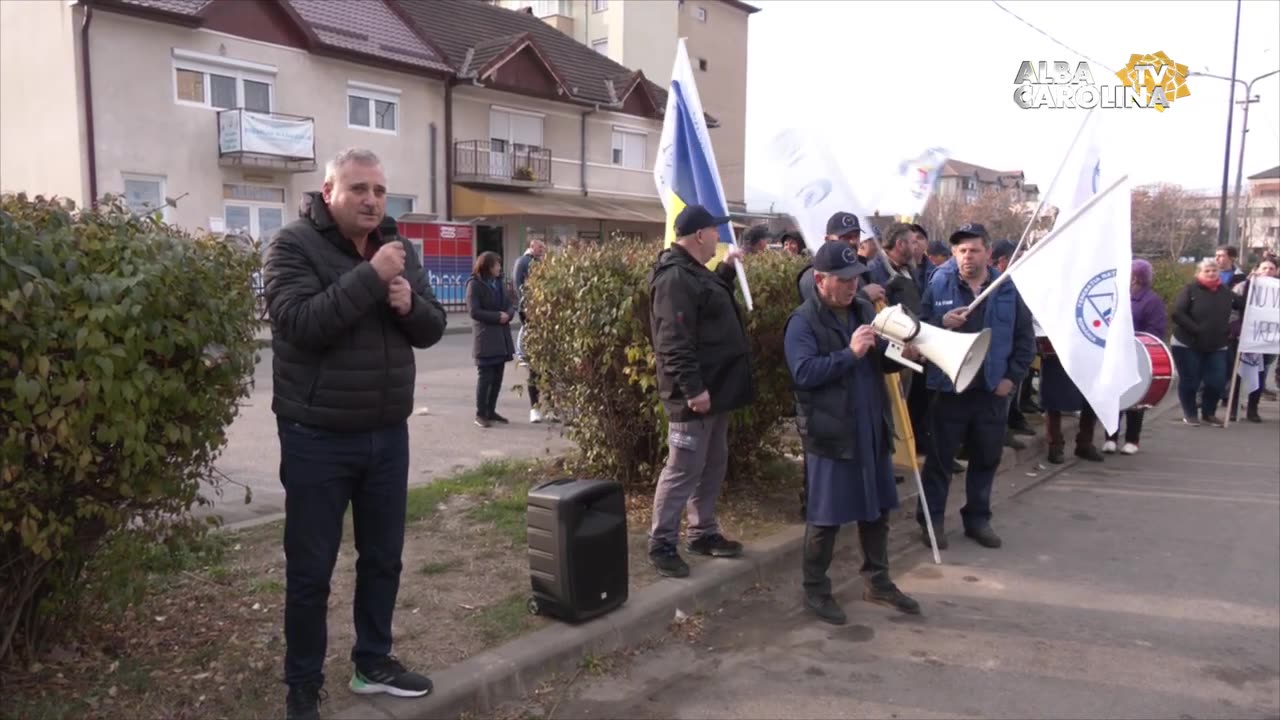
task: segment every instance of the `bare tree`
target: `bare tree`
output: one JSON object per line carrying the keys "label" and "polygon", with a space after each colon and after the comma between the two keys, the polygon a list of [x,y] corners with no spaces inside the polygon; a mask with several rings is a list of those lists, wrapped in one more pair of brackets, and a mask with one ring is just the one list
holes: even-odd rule
{"label": "bare tree", "polygon": [[1135,188],[1131,195],[1131,220],[1133,249],[1136,254],[1152,257],[1168,257],[1175,260],[1185,256],[1190,250],[1197,250],[1202,254],[1209,244],[1212,229],[1208,222],[1202,202],[1179,186],[1172,184],[1156,184]]}
{"label": "bare tree", "polygon": [[[930,232],[930,237],[946,238],[959,226],[966,223],[981,223],[993,240],[1008,239],[1016,242],[1020,239],[1035,208],[1035,203],[1024,201],[1021,189],[1008,189],[997,191],[987,191],[968,202],[957,196],[941,197],[934,195],[927,204],[919,222]],[[1043,233],[1051,224],[1052,218],[1042,214],[1032,232],[1033,239]]]}

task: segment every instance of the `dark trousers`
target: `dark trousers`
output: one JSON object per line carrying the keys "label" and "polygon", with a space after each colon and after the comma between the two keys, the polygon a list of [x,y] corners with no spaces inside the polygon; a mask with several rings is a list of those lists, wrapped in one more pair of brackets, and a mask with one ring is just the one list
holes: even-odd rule
{"label": "dark trousers", "polygon": [[530,366],[528,369],[528,378],[526,384],[529,399],[531,408],[537,408],[539,403],[540,393],[538,383],[539,377],[537,372]]}
{"label": "dark trousers", "polygon": [[[1079,416],[1077,433],[1075,439],[1075,448],[1080,449],[1093,446],[1093,436],[1097,421],[1097,416],[1093,409],[1085,402]],[[1064,448],[1065,442],[1062,431],[1062,421],[1063,413],[1056,411],[1050,411],[1046,413],[1047,439],[1050,447]]]}
{"label": "dark trousers", "polygon": [[[1141,432],[1144,420],[1145,410],[1138,409],[1136,410],[1126,410],[1123,414],[1123,423],[1125,427],[1125,442],[1135,444],[1139,444]],[[1114,433],[1108,435],[1107,439],[1114,442],[1118,440],[1119,436],[1119,429]]]}
{"label": "dark trousers", "polygon": [[477,417],[491,419],[496,413],[496,404],[501,387],[505,370],[505,364],[483,365],[478,367],[478,378],[476,392],[476,409]]}
{"label": "dark trousers", "polygon": [[[815,597],[830,596],[832,585],[827,573],[834,556],[834,548],[840,526],[821,526],[806,524],[803,563],[803,586],[806,594]],[[889,576],[888,551],[889,514],[885,513],[875,522],[857,522],[860,542],[864,558],[860,572],[868,586],[878,589],[887,589],[893,586]]]}
{"label": "dark trousers", "polygon": [[286,558],[285,653],[285,679],[290,685],[324,681],[323,666],[327,648],[327,616],[331,577],[342,538],[345,511],[351,505],[357,561],[353,616],[357,639],[350,657],[358,666],[390,654],[392,645],[392,621],[402,565],[409,453],[407,422],[377,432],[335,433],[278,418],[281,453],[280,476],[286,493],[284,543]]}
{"label": "dark trousers", "polygon": [[[1028,425],[1026,418],[1020,407],[1020,400],[1014,399],[1009,404],[1009,409],[1007,419],[1007,424],[1009,428],[1026,428]],[[1029,380],[1024,380],[1024,385],[1030,382]],[[1018,396],[1023,395],[1019,389]]]}
{"label": "dark trousers", "polygon": [[[952,464],[959,446],[963,444],[968,453],[968,466],[966,474],[966,505],[960,510],[965,529],[980,529],[989,525],[991,514],[990,504],[993,481],[1002,455],[1008,415],[1007,405],[1013,397],[1000,397],[984,390],[972,390],[959,395],[952,393],[936,393],[929,422],[931,433],[931,443],[926,459],[922,482],[934,529],[941,532],[952,474]],[[925,522],[922,506],[917,502],[916,520],[923,529]]]}
{"label": "dark trousers", "polygon": [[1200,417],[1207,419],[1215,416],[1217,407],[1225,389],[1228,370],[1227,350],[1217,350],[1209,352],[1200,352],[1183,346],[1173,345],[1171,350],[1179,377],[1178,386],[1178,398],[1185,418],[1193,419],[1197,417],[1196,395],[1203,385],[1200,401]]}
{"label": "dark trousers", "polygon": [[[1259,409],[1259,405],[1266,382],[1267,372],[1272,356],[1262,356],[1263,364],[1258,373],[1258,389],[1251,392],[1247,395],[1247,416],[1257,416]],[[1243,379],[1238,380],[1233,377],[1229,377],[1227,382],[1231,383],[1232,389],[1229,407],[1230,415],[1233,419],[1237,416],[1239,401],[1240,388],[1243,383]]]}
{"label": "dark trousers", "polygon": [[928,424],[927,420],[930,400],[930,393],[927,387],[927,380],[925,374],[913,373],[906,400],[909,419],[911,423],[917,451],[922,453],[927,451],[928,443]]}

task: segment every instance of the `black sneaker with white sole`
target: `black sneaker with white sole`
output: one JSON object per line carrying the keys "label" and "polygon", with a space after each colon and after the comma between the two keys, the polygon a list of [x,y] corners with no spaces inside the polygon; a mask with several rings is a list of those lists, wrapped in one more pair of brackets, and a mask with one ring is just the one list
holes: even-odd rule
{"label": "black sneaker with white sole", "polygon": [[352,692],[362,695],[387,694],[397,697],[413,698],[425,696],[432,691],[433,685],[430,679],[425,676],[409,671],[395,657],[390,656],[368,663],[363,666],[357,666],[349,685]]}

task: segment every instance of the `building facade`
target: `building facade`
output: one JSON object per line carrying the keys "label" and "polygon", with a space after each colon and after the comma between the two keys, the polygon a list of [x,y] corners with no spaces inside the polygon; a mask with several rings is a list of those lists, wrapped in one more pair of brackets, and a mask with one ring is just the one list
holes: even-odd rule
{"label": "building facade", "polygon": [[939,173],[935,193],[938,197],[946,199],[958,198],[965,202],[972,202],[986,192],[1010,190],[1020,190],[1023,202],[1039,202],[1039,190],[1037,185],[1026,183],[1025,175],[1021,170],[999,171],[957,160],[948,159]]}
{"label": "building facade", "polygon": [[740,0],[488,0],[505,8],[527,12],[581,43],[627,67],[642,71],[648,78],[665,87],[669,82],[678,39],[684,36],[705,111],[719,121],[711,136],[727,201],[735,211],[745,211],[745,138],[749,17],[760,10]]}
{"label": "building facade", "polygon": [[[665,217],[651,176],[666,102],[665,89],[532,16],[473,0],[367,0],[356,4],[315,0],[94,0],[83,3],[6,0],[0,3],[0,191],[66,195],[81,204],[110,192],[124,196],[131,207],[188,228],[247,233],[262,241],[297,214],[304,192],[321,189],[325,162],[344,147],[366,146],[383,157],[388,179],[388,208],[420,248],[437,286],[463,283],[475,255],[487,249],[500,253],[508,270],[533,238],[555,245],[568,241],[662,236]],[[54,114],[31,113],[31,107],[54,108]]]}

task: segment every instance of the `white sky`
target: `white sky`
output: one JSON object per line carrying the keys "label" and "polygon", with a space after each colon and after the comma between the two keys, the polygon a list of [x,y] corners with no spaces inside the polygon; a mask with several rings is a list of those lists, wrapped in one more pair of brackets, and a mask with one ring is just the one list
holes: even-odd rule
{"label": "white sky", "polygon": [[[889,167],[929,146],[946,147],[954,158],[1000,170],[1020,169],[1045,192],[1086,110],[1021,109],[1013,101],[1014,80],[1021,61],[1084,61],[987,1],[760,0],[750,28],[746,140],[747,199],[752,208],[766,209],[775,190],[764,149],[777,131],[788,126],[818,129],[851,176]],[[1191,70],[1230,76],[1236,3],[1231,0],[1102,2],[1033,0],[1001,0],[1005,7],[1074,49],[1115,70],[1126,65],[1131,54],[1162,51]],[[1192,189],[1220,189],[1230,82],[1193,76],[1187,83],[1191,93],[1164,111],[1106,110],[1106,119],[1127,142],[1103,150],[1128,172],[1133,183],[1170,182]],[[1248,0],[1243,4],[1237,77],[1246,81],[1280,67],[1280,1]],[[1280,74],[1255,83],[1246,148],[1244,177],[1280,165]],[[1234,189],[1242,111],[1236,107],[1229,182]],[[1096,83],[1109,82],[1108,71],[1091,62]]]}

